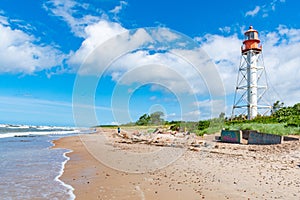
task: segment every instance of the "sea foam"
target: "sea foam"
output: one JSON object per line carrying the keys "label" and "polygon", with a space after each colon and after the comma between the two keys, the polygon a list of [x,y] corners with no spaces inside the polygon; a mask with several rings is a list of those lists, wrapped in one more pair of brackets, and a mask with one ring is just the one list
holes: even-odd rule
{"label": "sea foam", "polygon": [[65,154],[70,153],[74,151],[70,150],[69,151],[64,153],[63,156],[63,157],[67,159],[61,164],[61,169],[58,176],[56,176],[54,180],[58,182],[63,186],[66,188],[67,188],[69,196],[70,196],[70,200],[74,200],[76,197],[74,193],[73,194],[74,188],[72,186],[67,184],[61,180],[60,179],[61,175],[62,176],[64,172],[65,164],[71,159]]}

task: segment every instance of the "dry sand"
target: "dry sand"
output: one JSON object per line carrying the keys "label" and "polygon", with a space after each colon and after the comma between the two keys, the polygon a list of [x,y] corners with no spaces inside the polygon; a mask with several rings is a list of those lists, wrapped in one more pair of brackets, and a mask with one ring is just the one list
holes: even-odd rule
{"label": "dry sand", "polygon": [[[142,173],[128,173],[128,166],[124,166],[124,170],[117,170],[109,162],[115,160],[122,166],[122,159],[126,161],[126,154],[129,158],[132,153],[143,155],[149,155],[144,153],[158,152],[164,148],[168,148],[175,152],[182,150],[182,148],[162,147],[144,144],[131,144],[115,142],[120,139],[114,136],[116,130],[104,129],[93,134],[63,138],[55,142],[56,148],[66,148],[74,151],[66,155],[70,158],[65,167],[65,172],[60,179],[75,188],[76,199],[147,199],[253,199],[300,199],[300,141],[286,142],[279,145],[247,145],[218,143],[213,141],[211,137],[204,137],[205,143],[199,147],[192,150],[183,151],[181,156],[169,165],[156,170],[151,169]],[[99,147],[99,152],[103,152],[103,145],[109,147],[109,151],[98,154],[107,156],[109,161],[102,161],[103,157],[97,157],[95,153]],[[143,166],[144,160],[132,162],[132,167]],[[96,138],[104,135],[107,139],[105,143],[98,143]],[[124,152],[121,157],[116,158],[109,152]]]}

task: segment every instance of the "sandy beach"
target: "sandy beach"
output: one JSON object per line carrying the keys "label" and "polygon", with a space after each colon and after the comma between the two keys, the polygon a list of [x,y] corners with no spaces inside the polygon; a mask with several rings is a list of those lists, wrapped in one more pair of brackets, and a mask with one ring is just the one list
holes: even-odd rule
{"label": "sandy beach", "polygon": [[[67,137],[54,141],[56,148],[70,148],[73,152],[67,154],[70,159],[65,166],[65,171],[60,179],[66,183],[72,185],[77,199],[187,199],[300,199],[300,141],[285,142],[277,145],[250,145],[222,143],[214,141],[214,136],[197,137],[192,139],[199,142],[192,147],[164,146],[152,141],[155,145],[144,142],[131,142],[123,137],[116,136],[116,129],[102,129],[93,134]],[[164,163],[164,159],[170,162]]]}

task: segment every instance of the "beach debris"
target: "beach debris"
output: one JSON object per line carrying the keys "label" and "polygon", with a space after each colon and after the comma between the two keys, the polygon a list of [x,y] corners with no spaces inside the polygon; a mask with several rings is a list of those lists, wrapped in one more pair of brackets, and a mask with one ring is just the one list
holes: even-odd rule
{"label": "beach debris", "polygon": [[197,137],[194,133],[186,132],[179,132],[161,128],[157,128],[152,132],[146,131],[144,132],[135,130],[131,132],[127,132],[123,131],[122,133],[117,135],[117,136],[121,138],[115,142],[120,143],[131,144],[136,143],[152,145],[163,147],[176,147],[180,148],[189,147],[193,147],[190,149],[197,152],[196,148],[204,147],[205,145],[205,141],[198,136]]}
{"label": "beach debris", "polygon": [[200,148],[193,147],[189,147],[189,150],[194,151],[198,151],[196,152],[200,151]]}

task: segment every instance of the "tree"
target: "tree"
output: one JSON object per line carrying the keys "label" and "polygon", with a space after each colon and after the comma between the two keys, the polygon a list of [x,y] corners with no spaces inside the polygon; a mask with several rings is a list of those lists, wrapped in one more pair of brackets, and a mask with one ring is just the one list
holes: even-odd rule
{"label": "tree", "polygon": [[276,119],[279,123],[287,123],[288,126],[300,126],[300,103],[298,103],[293,106],[283,107],[279,109],[275,112],[272,114]]}
{"label": "tree", "polygon": [[272,107],[271,114],[273,114],[280,109],[283,108],[284,104],[284,103],[279,101],[278,99],[273,105]]}
{"label": "tree", "polygon": [[161,118],[164,116],[164,113],[160,111],[156,111],[158,112],[155,112],[151,114],[150,115],[150,123],[155,125],[159,125],[163,123],[164,121],[165,120]]}
{"label": "tree", "polygon": [[142,115],[139,119],[138,121],[137,119],[136,125],[148,125],[150,121],[150,116],[147,114]]}

